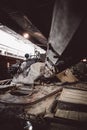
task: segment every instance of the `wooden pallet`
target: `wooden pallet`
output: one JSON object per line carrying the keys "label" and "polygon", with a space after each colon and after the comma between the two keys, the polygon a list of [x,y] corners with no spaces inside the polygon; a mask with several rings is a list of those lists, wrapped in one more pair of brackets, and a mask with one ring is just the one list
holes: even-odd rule
{"label": "wooden pallet", "polygon": [[79,104],[83,104],[87,105],[87,91],[85,91],[73,89],[64,88],[61,95],[59,99],[61,101],[73,103]]}
{"label": "wooden pallet", "polygon": [[78,121],[87,122],[87,91],[75,89],[68,88],[64,88],[58,100],[58,104],[57,109],[55,115],[55,117],[66,119],[68,119]]}

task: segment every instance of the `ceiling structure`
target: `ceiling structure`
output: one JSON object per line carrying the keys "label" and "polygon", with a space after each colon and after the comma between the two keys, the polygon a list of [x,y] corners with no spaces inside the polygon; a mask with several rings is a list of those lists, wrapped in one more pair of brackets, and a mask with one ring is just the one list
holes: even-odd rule
{"label": "ceiling structure", "polygon": [[0,0],[0,22],[5,25],[6,25],[15,31],[20,34],[24,34],[22,33],[26,32],[30,34],[30,40],[44,49],[46,49],[47,40],[49,36],[50,29],[52,17],[53,8],[54,2],[56,0],[13,0],[15,1],[9,0]]}
{"label": "ceiling structure", "polygon": [[29,40],[28,40],[14,31],[10,29],[6,26],[0,25],[0,55],[11,57],[21,59],[25,59],[25,55],[27,52],[30,56],[35,57],[36,55],[35,51],[37,50],[40,54],[45,54],[45,51],[35,44],[34,44]]}

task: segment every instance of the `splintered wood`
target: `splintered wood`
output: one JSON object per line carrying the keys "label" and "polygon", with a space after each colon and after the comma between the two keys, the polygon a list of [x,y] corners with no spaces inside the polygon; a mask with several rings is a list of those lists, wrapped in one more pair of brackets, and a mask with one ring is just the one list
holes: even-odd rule
{"label": "splintered wood", "polygon": [[[47,85],[43,86],[40,85],[41,86],[37,85],[39,86],[35,86],[35,88],[28,91],[30,92],[26,95],[23,95],[21,96],[14,92],[16,91],[17,93],[17,90],[21,91],[19,88],[18,90],[18,88],[6,93],[0,95],[0,102],[2,103],[6,103],[7,105],[7,103],[11,104],[20,105],[33,105],[31,104],[38,103],[40,101],[42,101],[48,97],[49,97],[61,91],[62,91],[62,87],[50,85],[51,86],[45,86]],[[23,91],[22,87],[23,87],[25,86],[21,86],[21,88]],[[13,92],[15,93],[12,93]]]}

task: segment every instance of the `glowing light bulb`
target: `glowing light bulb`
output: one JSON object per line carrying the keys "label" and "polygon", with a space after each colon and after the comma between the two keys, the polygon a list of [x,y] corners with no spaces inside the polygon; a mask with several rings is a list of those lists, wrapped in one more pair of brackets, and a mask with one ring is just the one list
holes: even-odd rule
{"label": "glowing light bulb", "polygon": [[23,37],[27,39],[30,37],[28,33],[23,33]]}

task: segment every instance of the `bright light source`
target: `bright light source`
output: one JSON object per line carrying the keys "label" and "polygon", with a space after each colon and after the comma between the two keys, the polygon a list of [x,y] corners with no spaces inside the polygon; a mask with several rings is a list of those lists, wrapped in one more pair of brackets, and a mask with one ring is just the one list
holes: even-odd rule
{"label": "bright light source", "polygon": [[27,39],[30,37],[28,33],[23,33],[23,37]]}
{"label": "bright light source", "polygon": [[84,59],[81,61],[86,62],[87,60],[87,59]]}

